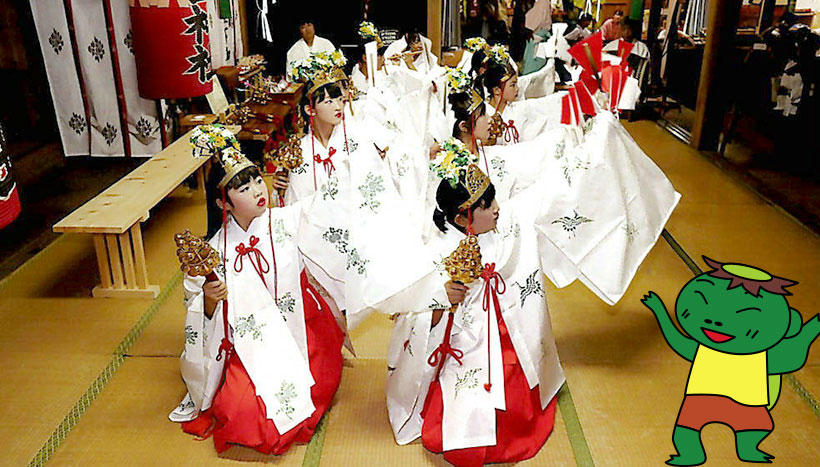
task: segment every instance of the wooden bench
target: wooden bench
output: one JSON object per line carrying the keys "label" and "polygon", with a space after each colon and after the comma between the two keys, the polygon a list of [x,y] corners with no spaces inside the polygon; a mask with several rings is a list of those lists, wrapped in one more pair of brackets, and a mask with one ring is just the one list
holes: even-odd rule
{"label": "wooden bench", "polygon": [[101,282],[92,292],[93,297],[152,298],[157,296],[160,288],[156,285],[149,284],[140,222],[148,220],[150,210],[196,171],[199,191],[204,198],[205,165],[210,158],[194,158],[189,140],[190,131],[120,180],[73,212],[52,227],[54,232],[92,234]]}

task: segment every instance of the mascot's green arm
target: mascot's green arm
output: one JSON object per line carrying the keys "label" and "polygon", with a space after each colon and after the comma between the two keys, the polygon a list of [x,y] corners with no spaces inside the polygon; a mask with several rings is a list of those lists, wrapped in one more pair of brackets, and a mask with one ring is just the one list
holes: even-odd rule
{"label": "mascot's green arm", "polygon": [[769,374],[783,374],[792,372],[800,369],[805,364],[810,346],[820,333],[820,317],[817,314],[805,323],[797,335],[793,337],[784,339],[772,348],[767,351],[767,370]]}
{"label": "mascot's green arm", "polygon": [[686,336],[678,330],[672,321],[663,302],[658,295],[650,291],[642,300],[643,304],[653,311],[657,321],[666,341],[672,349],[683,358],[689,361],[693,361],[698,345],[696,341]]}

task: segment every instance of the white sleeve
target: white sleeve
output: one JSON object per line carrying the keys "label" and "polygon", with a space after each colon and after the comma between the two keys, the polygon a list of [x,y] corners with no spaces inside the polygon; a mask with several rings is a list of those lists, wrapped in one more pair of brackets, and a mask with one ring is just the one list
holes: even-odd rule
{"label": "white sleeve", "polygon": [[286,57],[286,62],[285,66],[286,72],[289,72],[291,68],[291,63],[292,63],[300,58],[298,48],[297,49],[298,42],[292,46],[287,52]]}

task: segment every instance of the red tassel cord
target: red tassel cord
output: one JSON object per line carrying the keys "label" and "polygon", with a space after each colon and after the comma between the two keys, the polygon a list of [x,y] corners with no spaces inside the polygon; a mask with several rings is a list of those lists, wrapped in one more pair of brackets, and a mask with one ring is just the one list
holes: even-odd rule
{"label": "red tassel cord", "polygon": [[483,386],[487,392],[490,392],[492,386],[491,377],[491,351],[490,342],[491,328],[490,324],[491,312],[491,304],[494,308],[496,313],[500,313],[501,308],[498,298],[498,294],[504,294],[506,290],[506,285],[502,277],[495,270],[495,263],[487,263],[482,273],[481,277],[484,281],[483,292],[483,308],[487,313],[487,330],[488,378],[487,383]]}

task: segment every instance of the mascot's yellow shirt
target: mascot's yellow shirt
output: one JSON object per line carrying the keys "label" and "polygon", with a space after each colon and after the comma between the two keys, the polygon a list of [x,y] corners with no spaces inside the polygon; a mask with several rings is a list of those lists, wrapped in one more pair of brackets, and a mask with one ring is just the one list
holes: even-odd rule
{"label": "mascot's yellow shirt", "polygon": [[685,394],[703,394],[727,396],[739,403],[752,406],[766,406],[768,402],[768,382],[766,352],[744,355],[737,355],[720,352],[701,345],[697,349],[695,358],[691,369]]}

